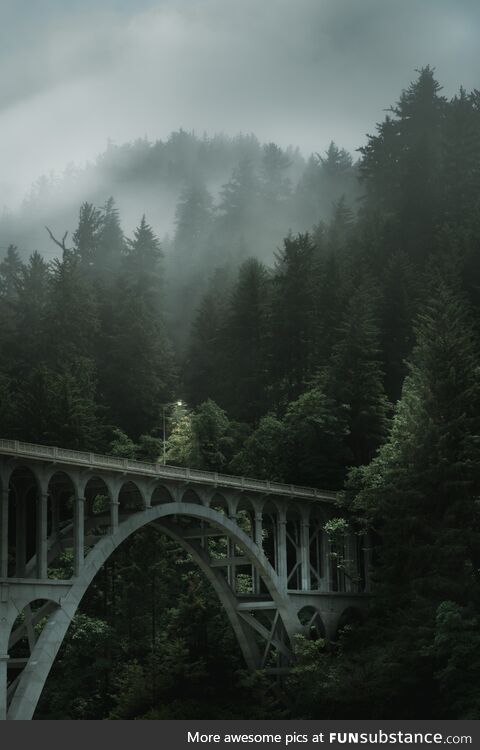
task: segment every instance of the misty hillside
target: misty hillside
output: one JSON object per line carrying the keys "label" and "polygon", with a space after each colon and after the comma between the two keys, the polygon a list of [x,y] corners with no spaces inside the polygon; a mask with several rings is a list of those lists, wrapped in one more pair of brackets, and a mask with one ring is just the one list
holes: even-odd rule
{"label": "misty hillside", "polygon": [[78,224],[80,204],[88,203],[102,210],[113,197],[123,233],[129,236],[144,214],[157,235],[161,237],[170,297],[169,305],[175,344],[183,342],[194,308],[199,301],[214,270],[218,267],[231,272],[248,257],[253,256],[270,264],[283,238],[289,231],[296,232],[329,219],[336,204],[341,198],[353,207],[359,194],[357,169],[350,154],[332,143],[324,153],[312,154],[306,162],[298,148],[281,149],[273,143],[261,144],[254,135],[200,137],[180,129],[166,139],[153,142],[143,139],[117,146],[112,144],[93,162],[81,169],[71,166],[61,175],[43,176],[36,181],[17,212],[4,211],[0,223],[0,258],[11,243],[17,247],[21,258],[25,260],[37,249],[48,261],[60,254],[45,230],[45,224],[59,237],[67,230],[71,238]]}
{"label": "misty hillside", "polygon": [[[353,569],[345,532],[347,516],[361,548],[369,551],[375,592],[367,619],[348,618],[331,640],[322,630],[303,634],[295,646],[295,667],[285,679],[286,706],[275,704],[275,715],[308,718],[479,718],[480,488],[480,93],[476,89],[447,98],[429,65],[402,91],[360,151],[359,164],[335,145],[304,163],[298,152],[260,144],[252,137],[200,139],[181,131],[164,143],[110,147],[96,164],[55,184],[43,183],[3,232],[8,248],[0,264],[0,435],[25,441],[313,487],[336,490],[339,517],[325,522],[324,558],[329,590],[338,594],[360,592],[364,579]],[[62,646],[38,708],[40,718],[208,718],[212,715],[272,718],[272,703],[261,674],[246,681],[227,617],[192,562],[150,528],[132,535],[106,560]],[[25,228],[37,226],[48,260],[23,245]],[[17,571],[17,526],[7,534],[7,573]],[[71,578],[73,551],[63,549],[53,577]],[[251,594],[251,583],[233,577],[232,592]]]}

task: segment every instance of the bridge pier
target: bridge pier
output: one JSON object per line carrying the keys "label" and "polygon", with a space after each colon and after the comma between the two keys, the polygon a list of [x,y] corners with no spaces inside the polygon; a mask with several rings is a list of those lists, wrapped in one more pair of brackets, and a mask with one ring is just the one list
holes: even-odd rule
{"label": "bridge pier", "polygon": [[47,578],[47,530],[48,494],[42,490],[39,494],[37,500],[37,530],[36,563],[36,572],[37,578],[42,579]]}
{"label": "bridge pier", "polygon": [[0,654],[0,720],[5,720],[7,717],[7,665],[9,658],[8,654]]}
{"label": "bridge pier", "polygon": [[0,510],[0,577],[5,578],[8,576],[8,537],[9,515],[9,498],[8,479],[6,484],[0,491],[0,501],[1,505]]}
{"label": "bridge pier", "polygon": [[16,500],[16,566],[15,568],[16,576],[21,578],[25,576],[27,559],[26,558],[26,520],[26,500],[24,492],[18,492]]}
{"label": "bridge pier", "polygon": [[285,591],[287,588],[287,580],[288,576],[287,563],[287,545],[286,526],[287,524],[285,508],[280,508],[277,517],[277,532],[276,547],[278,566],[277,570],[281,586]]}
{"label": "bridge pier", "polygon": [[74,544],[73,548],[74,552],[74,576],[79,576],[83,567],[84,561],[84,526],[85,522],[84,517],[84,512],[85,500],[83,496],[74,497]]}

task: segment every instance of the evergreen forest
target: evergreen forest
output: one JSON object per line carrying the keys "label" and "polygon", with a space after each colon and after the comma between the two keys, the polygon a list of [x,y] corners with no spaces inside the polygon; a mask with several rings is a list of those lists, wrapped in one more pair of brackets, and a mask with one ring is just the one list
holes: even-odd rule
{"label": "evergreen forest", "polygon": [[110,557],[83,601],[49,677],[35,717],[40,719],[347,718],[351,719],[480,718],[480,91],[461,90],[452,98],[445,97],[432,67],[421,68],[354,156],[334,143],[305,159],[298,149],[260,143],[253,135],[202,137],[180,130],[164,142],[139,141],[109,148],[87,168],[40,180],[18,212],[0,219],[0,437],[156,462],[165,450],[167,463],[337,491],[338,514],[349,512],[360,532],[374,539],[372,604],[366,620],[343,627],[336,640],[297,638],[295,663],[278,699],[264,673],[248,673],[224,611],[194,563],[172,542],[150,527],[137,532]]}

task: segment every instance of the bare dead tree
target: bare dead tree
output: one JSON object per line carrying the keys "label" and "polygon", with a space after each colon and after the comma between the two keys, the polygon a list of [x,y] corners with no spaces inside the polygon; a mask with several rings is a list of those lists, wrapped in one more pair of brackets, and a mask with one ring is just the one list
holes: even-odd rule
{"label": "bare dead tree", "polygon": [[61,248],[64,256],[69,252],[71,252],[72,248],[68,248],[64,245],[68,234],[68,230],[65,232],[61,241],[56,238],[48,226],[45,226],[45,230],[46,229],[51,239],[55,244]]}

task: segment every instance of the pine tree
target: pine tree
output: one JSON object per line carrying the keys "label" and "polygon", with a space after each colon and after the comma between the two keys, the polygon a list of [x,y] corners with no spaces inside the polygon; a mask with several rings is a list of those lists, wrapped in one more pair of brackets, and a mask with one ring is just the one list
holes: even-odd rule
{"label": "pine tree", "polygon": [[402,249],[423,262],[433,248],[434,232],[438,217],[439,197],[442,154],[442,132],[446,107],[446,99],[439,95],[441,87],[434,77],[434,69],[427,66],[418,71],[418,78],[402,94],[398,102],[391,110],[393,117],[389,116],[378,128],[378,136],[370,136],[367,146],[359,150],[364,154],[361,170],[373,202],[378,201],[392,218],[396,233],[396,242],[400,241]]}
{"label": "pine tree", "polygon": [[103,230],[103,217],[101,211],[88,202],[84,202],[80,209],[78,226],[73,236],[73,240],[75,251],[79,256],[84,267],[91,272],[95,271],[99,258],[99,247]]}
{"label": "pine tree", "polygon": [[246,440],[241,450],[237,452],[230,464],[229,469],[235,474],[282,482],[286,481],[285,448],[287,437],[287,432],[284,423],[270,413],[261,419],[257,428]]}
{"label": "pine tree", "polygon": [[246,260],[239,270],[238,279],[232,293],[223,333],[226,341],[225,375],[227,387],[225,391],[225,405],[229,414],[235,419],[254,423],[259,419],[264,409],[266,380],[268,365],[267,351],[268,321],[268,278],[265,266],[255,259]]}
{"label": "pine tree", "polygon": [[211,397],[216,399],[218,388],[218,374],[223,360],[220,345],[223,317],[221,308],[212,291],[206,295],[199,306],[192,328],[190,343],[185,370],[185,376],[189,403],[196,405]]}
{"label": "pine tree", "polygon": [[118,426],[134,439],[160,428],[162,405],[172,400],[175,377],[173,357],[165,329],[163,318],[158,309],[158,300],[150,297],[148,288],[144,289],[138,281],[120,276],[112,293],[113,304],[105,325],[99,372],[101,393],[106,404],[111,422]]}
{"label": "pine tree", "polygon": [[418,318],[416,329],[416,345],[388,442],[365,472],[365,484],[357,500],[374,518],[380,518],[383,541],[381,579],[388,588],[388,597],[397,598],[398,607],[414,594],[428,599],[434,606],[448,598],[463,604],[471,595],[471,587],[480,584],[480,517],[477,500],[480,483],[480,393],[478,344],[468,309],[457,289],[440,278],[433,288],[431,297]]}
{"label": "pine tree", "polygon": [[458,95],[453,98],[446,109],[443,129],[442,168],[441,182],[442,194],[441,206],[443,215],[449,223],[458,226],[464,225],[468,219],[469,214],[477,208],[477,198],[480,182],[480,92],[469,94],[462,87]]}
{"label": "pine tree", "polygon": [[95,338],[99,326],[97,300],[92,286],[79,257],[71,252],[66,252],[62,260],[55,259],[51,265],[51,274],[50,291],[46,313],[47,327],[47,354],[50,361],[58,363],[69,363],[78,357],[93,358],[95,349]]}
{"label": "pine tree", "polygon": [[147,223],[145,215],[143,215],[140,224],[134,231],[133,239],[128,240],[123,263],[125,271],[133,284],[133,279],[141,286],[142,294],[148,296],[153,308],[156,301],[160,304],[163,284],[160,264],[163,256],[159,240],[153,231],[152,227]]}
{"label": "pine tree", "polygon": [[47,340],[47,315],[50,285],[50,275],[48,266],[40,254],[36,251],[31,256],[26,266],[22,268],[21,278],[18,288],[18,311],[17,334],[15,345],[16,372],[20,375],[39,365],[46,355],[45,349]]}
{"label": "pine tree", "polygon": [[291,192],[291,181],[285,173],[291,165],[291,161],[288,156],[274,143],[269,143],[263,147],[263,153],[261,167],[261,191],[264,202],[265,201],[267,209],[271,211],[281,207],[289,197]]}
{"label": "pine tree", "polygon": [[385,383],[385,391],[390,401],[395,402],[400,396],[403,383],[408,371],[406,361],[411,353],[414,338],[413,323],[420,295],[420,284],[411,262],[405,253],[395,253],[386,262],[383,269],[383,276],[380,286],[382,296],[381,305],[381,319],[382,323],[381,338],[381,346],[384,357]]}
{"label": "pine tree", "polygon": [[312,372],[315,328],[314,319],[314,297],[315,291],[313,274],[315,249],[309,233],[295,237],[290,236],[285,239],[283,249],[277,254],[272,293],[272,335],[271,368],[272,384],[279,402],[286,403],[300,394]]}
{"label": "pine tree", "polygon": [[192,325],[190,339],[184,366],[184,377],[189,403],[194,406],[211,398],[219,404],[223,404],[224,389],[225,355],[227,344],[225,340],[225,323],[228,306],[228,300],[231,289],[229,271],[224,268],[217,268],[211,279],[209,287],[198,308]]}
{"label": "pine tree", "polygon": [[297,400],[289,404],[283,422],[285,430],[285,438],[283,446],[283,460],[286,481],[299,484],[337,490],[341,487],[345,471],[345,437],[348,432],[348,411],[343,405],[337,405],[334,400],[325,393],[321,383],[303,394]]}
{"label": "pine tree", "polygon": [[19,256],[17,248],[13,245],[9,245],[6,255],[0,263],[0,346],[10,346],[15,336],[17,322],[18,296],[18,292],[21,281],[23,266]]}
{"label": "pine tree", "polygon": [[333,347],[331,360],[327,369],[327,393],[339,406],[348,408],[348,424],[349,434],[345,441],[350,453],[349,461],[353,464],[366,464],[371,460],[386,434],[388,409],[388,405],[383,388],[383,377],[380,347],[380,337],[375,288],[371,280],[368,276],[359,281],[350,296],[340,325],[337,330],[337,340]]}
{"label": "pine tree", "polygon": [[176,227],[174,239],[175,263],[175,270],[182,277],[189,269],[198,272],[202,266],[203,256],[206,250],[206,245],[211,231],[213,218],[213,199],[203,184],[197,184],[184,189],[181,194],[176,209],[175,221]]}
{"label": "pine tree", "polygon": [[[418,715],[417,706],[422,704],[422,715],[479,718],[478,691],[471,690],[472,673],[470,667],[478,662],[478,645],[472,635],[477,632],[480,596],[480,514],[478,506],[480,483],[480,414],[479,345],[470,312],[457,285],[437,274],[416,325],[416,344],[388,440],[369,466],[352,474],[353,507],[379,539],[374,555],[375,601],[371,616],[349,645],[340,662],[332,667],[331,682],[336,683],[342,674],[351,674],[360,651],[362,663],[371,665],[368,687],[371,705],[362,712],[375,710],[375,716],[401,717]],[[343,685],[355,704],[355,699],[349,677]]]}
{"label": "pine tree", "polygon": [[101,224],[98,235],[98,247],[95,265],[95,270],[102,282],[107,282],[113,278],[117,272],[121,263],[122,257],[125,251],[125,239],[121,228],[119,212],[115,205],[114,199],[110,197],[102,208],[101,217]]}
{"label": "pine tree", "polygon": [[220,245],[223,251],[227,256],[224,260],[231,258],[242,260],[250,254],[249,249],[253,244],[258,230],[258,207],[259,181],[252,160],[246,157],[241,159],[233,171],[230,181],[223,185],[220,194],[218,225]]}

